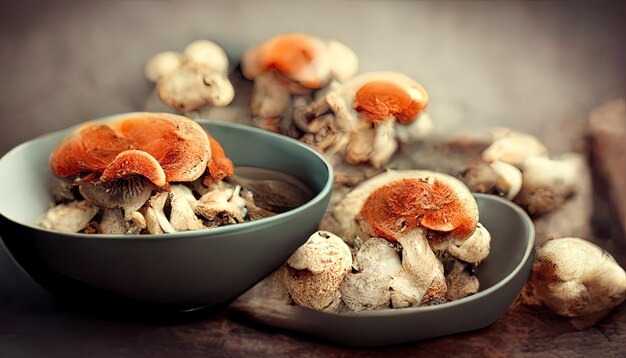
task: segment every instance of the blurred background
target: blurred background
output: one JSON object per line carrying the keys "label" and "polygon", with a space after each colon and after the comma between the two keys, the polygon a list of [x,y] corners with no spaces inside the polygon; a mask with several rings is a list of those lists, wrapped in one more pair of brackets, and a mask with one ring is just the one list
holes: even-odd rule
{"label": "blurred background", "polygon": [[626,2],[609,1],[321,1],[99,1],[3,2],[0,8],[0,156],[22,142],[47,132],[113,113],[142,110],[152,95],[153,85],[143,78],[143,65],[153,54],[166,50],[181,51],[189,41],[202,38],[213,40],[226,48],[233,70],[246,49],[282,32],[300,31],[342,41],[355,50],[361,61],[360,71],[391,70],[402,72],[421,82],[431,95],[429,110],[438,130],[492,126],[506,126],[536,134],[556,151],[566,148],[590,110],[607,99],[626,96]]}

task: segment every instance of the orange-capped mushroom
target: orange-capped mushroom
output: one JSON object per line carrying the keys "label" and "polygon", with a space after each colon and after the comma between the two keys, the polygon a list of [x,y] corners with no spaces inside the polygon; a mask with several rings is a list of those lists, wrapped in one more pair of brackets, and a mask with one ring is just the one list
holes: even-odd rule
{"label": "orange-capped mushroom", "polygon": [[63,139],[53,152],[50,158],[50,166],[54,173],[61,177],[67,178],[82,174],[102,173],[105,169],[118,154],[126,150],[135,148],[127,139],[121,138],[109,127],[103,124],[87,124]]}
{"label": "orange-capped mushroom", "polygon": [[427,94],[420,85],[420,99],[415,98],[404,88],[394,83],[385,81],[373,81],[364,85],[356,92],[353,107],[364,119],[372,121],[381,121],[393,115],[400,124],[409,124],[415,120],[420,112],[426,107],[427,101]]}
{"label": "orange-capped mushroom", "polygon": [[195,180],[203,174],[211,154],[209,142],[205,131],[194,121],[185,117],[171,114],[159,113],[143,113],[122,118],[109,124],[117,134],[132,143],[137,149],[147,152],[157,160],[165,173],[168,182],[186,182]]}
{"label": "orange-capped mushroom", "polygon": [[440,232],[451,232],[453,236],[465,238],[470,236],[474,231],[478,222],[478,217],[472,205],[465,209],[452,187],[439,180],[431,178],[420,179],[408,178],[391,182],[376,189],[367,198],[360,212],[360,216],[369,224],[375,236],[383,237],[393,242],[400,236],[418,226]]}
{"label": "orange-capped mushroom", "polygon": [[101,182],[109,182],[117,180],[123,180],[135,175],[139,175],[146,178],[158,188],[165,189],[167,186],[166,176],[158,161],[148,153],[140,150],[127,150],[117,155],[109,165],[105,169],[100,178]]}
{"label": "orange-capped mushroom", "polygon": [[211,158],[208,162],[207,168],[211,177],[216,180],[221,180],[228,177],[232,176],[234,173],[234,166],[231,160],[226,156],[223,148],[219,142],[211,136],[207,134],[209,140],[211,151]]}

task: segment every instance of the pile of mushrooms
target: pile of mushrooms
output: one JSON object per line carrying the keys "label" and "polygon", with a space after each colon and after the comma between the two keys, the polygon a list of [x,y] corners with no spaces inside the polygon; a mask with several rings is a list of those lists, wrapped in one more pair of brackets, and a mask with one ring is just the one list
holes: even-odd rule
{"label": "pile of mushrooms", "polygon": [[67,180],[54,196],[56,205],[44,214],[39,223],[42,227],[59,231],[111,234],[168,233],[177,231],[192,230],[241,222],[248,219],[248,210],[258,211],[254,196],[240,187],[222,180],[234,174],[233,164],[225,155],[221,145],[195,122],[185,117],[162,113],[142,113],[104,122],[93,122],[80,127],[68,136],[59,144],[50,157],[51,168],[56,175]]}
{"label": "pile of mushrooms", "polygon": [[292,135],[291,111],[293,104],[310,96],[313,92],[326,86],[332,81],[343,81],[355,75],[358,68],[358,60],[356,54],[341,42],[334,40],[326,40],[303,33],[286,33],[274,37],[257,46],[246,51],[241,61],[241,69],[245,78],[254,81],[251,102],[251,112],[255,125],[263,129]]}
{"label": "pile of mushrooms", "polygon": [[148,61],[145,67],[145,75],[148,80],[156,83],[156,91],[159,98],[170,107],[184,113],[198,110],[206,106],[214,106],[219,107],[226,106],[231,103],[235,95],[233,86],[228,78],[228,57],[222,48],[213,42],[205,40],[198,40],[189,44],[182,53],[167,51],[156,54]]}
{"label": "pile of mushrooms", "polygon": [[356,311],[438,304],[459,299],[478,292],[479,283],[474,270],[488,255],[490,248],[490,234],[478,221],[477,204],[468,189],[458,179],[442,174],[424,171],[398,171],[381,174],[360,184],[327,213],[320,226],[321,230],[310,237],[272,277],[278,292],[284,292],[295,304],[319,310],[332,311],[352,310]]}

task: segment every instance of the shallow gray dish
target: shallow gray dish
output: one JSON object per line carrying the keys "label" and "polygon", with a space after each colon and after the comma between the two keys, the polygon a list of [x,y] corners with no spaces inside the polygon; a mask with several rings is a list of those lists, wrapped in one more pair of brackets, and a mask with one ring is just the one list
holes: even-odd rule
{"label": "shallow gray dish", "polygon": [[[265,219],[218,228],[159,235],[92,235],[59,233],[36,227],[35,222],[49,207],[51,185],[58,181],[49,168],[49,156],[59,141],[76,127],[43,136],[19,145],[0,159],[0,236],[15,261],[40,285],[64,299],[93,306],[98,310],[146,311],[150,314],[166,311],[179,312],[224,304],[237,297],[283,263],[315,230],[328,204],[333,186],[332,168],[319,154],[300,142],[255,128],[206,120],[199,123],[220,142],[235,165],[260,167],[280,171],[300,179],[314,191],[316,197],[296,209]],[[113,116],[102,120],[117,118]]]}
{"label": "shallow gray dish", "polygon": [[503,315],[516,298],[529,277],[534,256],[534,227],[531,220],[523,210],[514,204],[497,196],[481,194],[475,194],[480,214],[480,221],[492,235],[491,250],[487,259],[477,267],[477,274],[481,287],[478,293],[462,299],[444,304],[421,307],[345,313],[340,314],[317,311],[297,306],[276,307],[276,303],[256,301],[253,309],[236,303],[233,308],[242,311],[253,319],[265,324],[301,332],[327,340],[345,345],[367,347],[403,343],[479,329],[490,325]]}

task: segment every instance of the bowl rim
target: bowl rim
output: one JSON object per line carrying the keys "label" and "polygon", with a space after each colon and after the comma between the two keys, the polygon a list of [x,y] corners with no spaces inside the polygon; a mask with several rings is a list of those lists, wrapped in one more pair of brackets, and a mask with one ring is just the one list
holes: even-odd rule
{"label": "bowl rim", "polygon": [[486,289],[460,299],[436,305],[398,308],[392,308],[380,310],[370,310],[355,312],[351,311],[345,312],[332,312],[320,311],[301,306],[293,306],[293,308],[309,314],[322,315],[329,317],[339,317],[348,319],[364,319],[378,317],[394,317],[417,314],[423,312],[430,312],[445,309],[450,309],[463,304],[481,300],[501,289],[516,277],[532,257],[535,240],[535,228],[531,219],[523,209],[514,203],[497,195],[480,193],[471,193],[475,198],[479,198],[485,200],[493,200],[514,210],[525,223],[528,228],[528,240],[523,257],[511,272],[501,280]]}
{"label": "bowl rim", "polygon": [[137,235],[115,234],[99,234],[69,233],[46,229],[36,225],[17,221],[12,219],[4,213],[0,212],[0,215],[10,221],[35,230],[53,234],[55,238],[102,240],[148,241],[159,240],[175,240],[195,238],[209,238],[213,236],[235,233],[252,229],[256,226],[263,227],[298,215],[316,205],[332,192],[334,184],[334,172],[331,164],[319,153],[305,144],[293,138],[250,126],[240,124],[201,118],[193,119],[186,116],[173,113],[161,112],[143,112],[139,111],[115,114],[78,123],[74,125],[43,134],[26,141],[16,146],[0,158],[0,162],[13,153],[21,150],[35,142],[45,140],[49,137],[65,132],[69,133],[87,124],[111,121],[123,117],[150,115],[176,115],[185,117],[201,125],[206,124],[219,126],[269,137],[273,140],[286,141],[314,155],[326,168],[327,178],[321,190],[310,200],[304,204],[291,210],[258,220],[211,228],[176,232],[165,234],[143,234]]}

